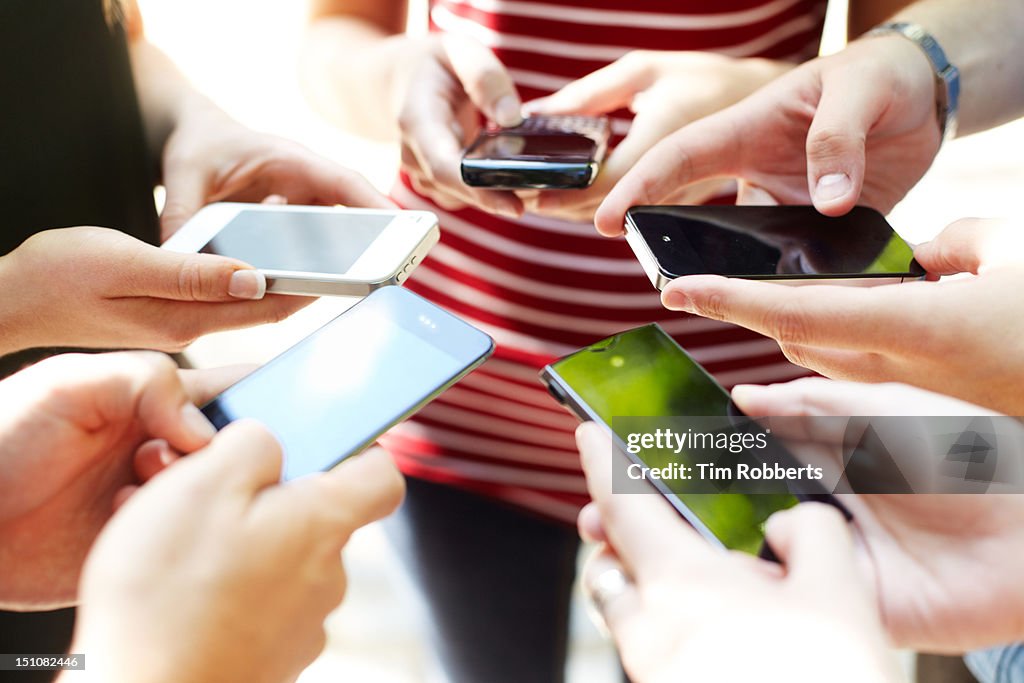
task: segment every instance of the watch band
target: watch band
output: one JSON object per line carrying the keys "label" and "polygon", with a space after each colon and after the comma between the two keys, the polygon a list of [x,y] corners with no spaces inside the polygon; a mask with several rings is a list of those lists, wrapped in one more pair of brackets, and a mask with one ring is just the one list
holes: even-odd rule
{"label": "watch band", "polygon": [[882,24],[868,32],[868,36],[899,34],[915,43],[925,54],[931,63],[941,87],[937,88],[936,108],[942,140],[947,140],[955,137],[957,131],[960,89],[960,74],[956,66],[950,63],[944,51],[934,37],[919,25],[907,22],[891,22]]}

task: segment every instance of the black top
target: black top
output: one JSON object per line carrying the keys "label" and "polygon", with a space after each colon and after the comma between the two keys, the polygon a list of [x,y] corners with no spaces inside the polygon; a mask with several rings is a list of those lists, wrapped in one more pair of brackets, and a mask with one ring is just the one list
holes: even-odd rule
{"label": "black top", "polygon": [[0,207],[0,255],[9,252],[34,233],[50,228],[78,225],[93,225],[115,228],[155,244],[159,242],[159,225],[153,200],[156,168],[149,155],[131,70],[127,38],[120,12],[104,12],[104,0],[1,0],[0,5]]}

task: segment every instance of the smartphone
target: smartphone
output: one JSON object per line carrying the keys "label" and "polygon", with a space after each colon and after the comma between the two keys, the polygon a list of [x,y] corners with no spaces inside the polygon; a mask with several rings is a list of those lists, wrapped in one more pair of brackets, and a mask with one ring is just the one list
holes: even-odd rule
{"label": "smartphone", "polygon": [[[730,422],[745,417],[722,387],[668,335],[655,323],[617,334],[545,366],[540,377],[554,397],[581,421],[594,421],[605,426],[624,457],[641,466],[662,467],[666,462],[645,461],[649,453],[632,454],[626,446],[629,435],[614,432],[613,417],[704,416],[729,418]],[[764,541],[763,524],[772,514],[808,499],[835,505],[849,518],[849,514],[836,498],[813,483],[805,482],[798,493],[779,493],[777,485],[768,493],[729,492],[727,486],[718,493],[687,493],[684,486],[674,486],[665,479],[644,479],[647,484],[658,490],[687,521],[712,543],[728,549],[745,551],[769,559],[775,559]],[[783,446],[768,435],[768,441],[773,457],[785,462],[790,460]],[[692,459],[696,454],[685,450],[676,459],[683,462]]]}
{"label": "smartphone", "polygon": [[162,246],[167,250],[189,253],[201,252],[231,257],[248,263],[266,274],[268,293],[306,295],[364,296],[375,289],[403,282],[439,239],[438,218],[430,212],[309,206],[270,205],[237,203],[216,203],[202,209]]}
{"label": "smartphone", "polygon": [[826,280],[849,284],[889,284],[922,278],[927,273],[913,258],[913,249],[893,229],[879,212],[866,207],[856,207],[841,218],[821,215],[813,206],[744,206],[711,205],[707,206],[633,206],[626,214],[626,238],[654,286],[660,290],[671,280],[685,275],[710,274],[749,279],[795,282]]}
{"label": "smartphone", "polygon": [[465,152],[461,164],[462,178],[467,185],[495,189],[582,189],[590,186],[596,177],[605,155],[610,135],[610,123],[606,117],[563,116],[535,116],[526,118],[519,126],[509,128],[487,127]]}
{"label": "smartphone", "polygon": [[284,449],[283,477],[285,481],[330,468],[369,446],[390,428],[409,417],[478,366],[494,351],[491,337],[421,297],[399,287],[383,287],[373,293],[206,404],[201,410],[218,429],[240,418],[258,419],[276,435]]}

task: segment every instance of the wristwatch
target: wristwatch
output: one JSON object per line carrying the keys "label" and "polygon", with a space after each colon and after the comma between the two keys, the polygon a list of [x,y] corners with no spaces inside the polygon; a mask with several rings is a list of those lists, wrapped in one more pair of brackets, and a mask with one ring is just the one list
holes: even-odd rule
{"label": "wristwatch", "polygon": [[958,69],[950,63],[945,53],[934,37],[917,24],[905,22],[891,22],[882,24],[868,32],[868,36],[899,34],[912,41],[925,53],[935,72],[937,81],[936,96],[936,106],[941,136],[944,141],[955,137],[958,121],[960,86],[960,74]]}

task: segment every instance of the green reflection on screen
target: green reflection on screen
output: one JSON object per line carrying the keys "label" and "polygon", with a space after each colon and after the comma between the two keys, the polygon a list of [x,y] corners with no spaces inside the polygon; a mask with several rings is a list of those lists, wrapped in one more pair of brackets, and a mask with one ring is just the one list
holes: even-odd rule
{"label": "green reflection on screen", "polygon": [[[659,327],[653,324],[619,334],[558,361],[552,365],[557,373],[608,426],[613,426],[613,417],[672,416],[725,416],[730,402],[728,394]],[[703,493],[685,493],[683,481],[664,481],[686,507],[690,509],[727,548],[756,554],[763,544],[763,524],[772,513],[796,505],[797,499],[789,494]],[[694,454],[684,450],[680,454],[647,450],[641,454],[646,465],[659,468],[673,461],[692,465]],[[709,451],[703,451],[705,462]]]}

